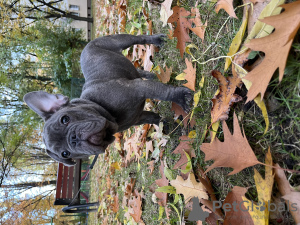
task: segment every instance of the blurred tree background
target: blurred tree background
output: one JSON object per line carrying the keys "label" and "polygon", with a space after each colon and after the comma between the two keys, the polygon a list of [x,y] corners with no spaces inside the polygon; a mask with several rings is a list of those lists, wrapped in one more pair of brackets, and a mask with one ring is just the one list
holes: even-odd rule
{"label": "blurred tree background", "polygon": [[28,92],[36,90],[43,90],[51,93],[58,92],[70,96],[71,88],[71,78],[78,78],[82,77],[79,61],[81,51],[87,42],[83,38],[82,30],[73,29],[70,25],[72,20],[92,21],[92,18],[86,18],[73,15],[64,9],[64,0],[53,1],[37,0],[0,0],[0,21],[1,25],[0,32],[0,90],[1,94],[0,105],[0,192],[1,199],[0,216],[0,224],[42,224],[50,221],[52,214],[60,215],[60,207],[55,208],[56,213],[49,213],[54,204],[53,193],[56,176],[57,164],[45,153],[41,139],[41,119],[26,106],[23,101],[23,96]]}

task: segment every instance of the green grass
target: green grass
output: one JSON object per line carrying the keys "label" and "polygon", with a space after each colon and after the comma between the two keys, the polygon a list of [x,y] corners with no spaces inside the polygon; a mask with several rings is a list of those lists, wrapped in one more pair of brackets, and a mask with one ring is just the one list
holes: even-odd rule
{"label": "green grass", "polygon": [[[299,121],[300,105],[299,91],[300,71],[300,45],[298,41],[293,45],[282,82],[278,83],[278,77],[274,76],[267,90],[268,94],[265,100],[268,110],[270,125],[268,132],[264,135],[265,124],[260,109],[253,103],[244,104],[246,99],[246,89],[238,90],[239,94],[243,97],[243,101],[233,105],[230,111],[227,124],[232,131],[232,117],[234,110],[238,116],[250,145],[259,161],[264,162],[266,151],[270,146],[274,162],[279,163],[281,167],[299,170],[300,154],[300,125]],[[179,145],[179,137],[183,134],[187,135],[191,130],[195,130],[197,135],[193,145],[196,155],[192,160],[193,168],[202,167],[203,169],[212,164],[212,161],[204,161],[204,154],[200,149],[203,134],[211,122],[210,112],[212,105],[211,100],[218,88],[217,82],[211,75],[211,71],[215,69],[224,72],[225,59],[219,59],[203,64],[197,64],[197,73],[196,92],[199,88],[198,84],[202,76],[206,77],[203,89],[202,87],[200,101],[195,111],[196,127],[184,129],[181,125],[171,134],[168,142],[164,149],[164,159],[171,170],[180,157],[171,153]],[[225,23],[228,17],[225,11],[221,10],[217,15],[214,11],[214,5],[207,2],[198,6],[200,10],[202,21],[208,20],[208,26],[205,33],[204,42],[191,32],[190,37],[199,50],[191,49],[192,54],[200,62],[226,55],[232,40],[241,25],[243,11],[241,7],[235,11],[239,19],[230,19]],[[161,177],[158,169],[160,162],[156,163],[153,174],[149,175],[147,160],[142,157],[139,168],[137,163],[133,162],[127,167],[110,175],[115,187],[114,192],[119,194],[120,205],[124,194],[124,184],[132,177],[136,179],[135,189],[144,193],[142,218],[145,224],[158,224],[159,205],[152,201],[153,195],[151,188],[156,179]],[[227,168],[217,168],[207,173],[213,186],[217,199],[224,200],[230,190],[235,186],[249,187],[246,197],[253,200],[258,200],[253,175],[253,166],[231,176],[226,176],[233,169]],[[184,60],[185,56],[190,58],[186,53],[182,59],[176,46],[176,37],[172,40],[168,39],[160,51],[153,57],[154,65],[173,67],[173,72],[169,84],[179,86],[185,82],[175,80],[176,75],[181,74],[186,67]],[[91,186],[91,190],[95,199],[102,200],[107,174],[111,174],[108,166],[104,167],[105,160],[99,160],[98,167],[93,173],[91,177],[94,182]],[[162,22],[159,21],[159,6],[152,6],[151,17],[153,24],[153,33],[168,33],[168,27],[162,27]],[[138,13],[143,0],[129,1],[127,10],[135,13],[135,21],[141,23],[145,22],[145,18]],[[161,102],[153,107],[165,118],[173,118],[173,112],[170,111],[171,103],[167,102]],[[169,222],[164,215],[161,224],[177,224],[178,218],[175,211],[170,207],[172,211]],[[181,6],[189,10],[194,6],[196,1],[192,0],[180,0]],[[291,185],[300,186],[300,175],[292,174],[289,178]],[[116,150],[110,150],[110,162],[120,161],[120,156]],[[101,224],[103,219],[90,215],[89,224]],[[109,214],[113,218],[115,217],[124,222],[124,211],[121,206],[118,215]],[[223,133],[220,127],[217,134],[218,139],[223,140]],[[262,175],[264,171],[264,166],[254,166]],[[125,30],[130,30],[132,25],[128,20]],[[285,221],[291,220],[291,216],[286,212]],[[170,123],[170,130],[175,129],[176,124]],[[210,142],[210,137],[208,133],[204,142]],[[170,194],[168,202],[172,203],[174,200]],[[278,192],[276,184],[273,189],[273,193]],[[224,74],[227,76],[231,75],[230,69]],[[173,170],[174,174],[179,174],[179,170]],[[176,207],[182,207],[177,202]],[[236,5],[242,5],[238,1]],[[115,185],[117,180],[119,186]],[[177,1],[173,1],[174,6]],[[274,225],[276,222],[271,221]]]}

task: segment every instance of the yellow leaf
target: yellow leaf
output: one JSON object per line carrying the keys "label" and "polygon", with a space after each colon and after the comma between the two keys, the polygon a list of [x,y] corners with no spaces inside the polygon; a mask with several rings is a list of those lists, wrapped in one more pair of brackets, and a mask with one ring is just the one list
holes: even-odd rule
{"label": "yellow leaf", "polygon": [[[239,30],[233,40],[230,46],[229,51],[227,54],[227,56],[229,56],[232,58],[226,58],[225,65],[225,66],[224,70],[226,71],[230,65],[232,61],[233,57],[234,54],[238,51],[240,46],[242,42],[243,37],[247,26],[248,20],[248,10],[246,10],[245,18]],[[248,7],[247,5],[244,7]]]}
{"label": "yellow leaf", "polygon": [[211,144],[213,142],[217,133],[218,127],[219,129],[220,120],[218,120],[218,121],[212,124],[211,140]]}
{"label": "yellow leaf", "polygon": [[190,51],[190,48],[196,48],[198,51],[199,49],[196,45],[192,43],[192,44],[187,45],[185,49],[185,52],[191,55],[192,55]]}
{"label": "yellow leaf", "polygon": [[249,208],[249,212],[255,225],[268,225],[269,223],[269,216],[268,203],[270,203],[273,184],[274,182],[274,174],[271,166],[273,165],[272,159],[270,151],[270,147],[266,155],[265,164],[266,164],[265,171],[265,179],[262,178],[262,177],[256,169],[254,169],[255,174],[254,175],[255,182],[257,190],[258,195],[258,199],[259,201],[257,205],[255,204],[251,205],[253,204],[247,198],[243,197],[245,208]]}
{"label": "yellow leaf", "polygon": [[184,73],[182,73],[178,75],[174,78],[177,80],[185,80],[185,78],[186,74]]}
{"label": "yellow leaf", "polygon": [[196,138],[197,136],[196,131],[194,130],[192,131],[190,131],[188,135],[189,138],[192,139]]}
{"label": "yellow leaf", "polygon": [[202,76],[202,78],[200,82],[199,83],[200,90],[198,91],[194,94],[194,98],[193,109],[191,115],[190,120],[191,122],[194,112],[194,111],[198,104],[200,99],[201,93],[201,88],[203,88],[204,84],[204,76]]}

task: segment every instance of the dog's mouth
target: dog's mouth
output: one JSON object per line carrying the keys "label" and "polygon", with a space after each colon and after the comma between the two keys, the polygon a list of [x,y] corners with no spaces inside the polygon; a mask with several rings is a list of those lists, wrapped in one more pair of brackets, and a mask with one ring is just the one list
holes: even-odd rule
{"label": "dog's mouth", "polygon": [[109,129],[106,129],[94,134],[90,136],[87,140],[89,143],[95,146],[100,146],[106,148],[109,144],[113,142],[115,138],[114,137]]}

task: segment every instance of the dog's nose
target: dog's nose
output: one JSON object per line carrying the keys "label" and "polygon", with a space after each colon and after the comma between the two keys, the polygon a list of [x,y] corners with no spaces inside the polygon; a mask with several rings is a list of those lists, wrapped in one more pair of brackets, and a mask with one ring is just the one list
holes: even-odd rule
{"label": "dog's nose", "polygon": [[79,140],[76,135],[74,131],[71,136],[70,134],[70,140],[69,140],[72,147],[75,147],[79,142]]}

